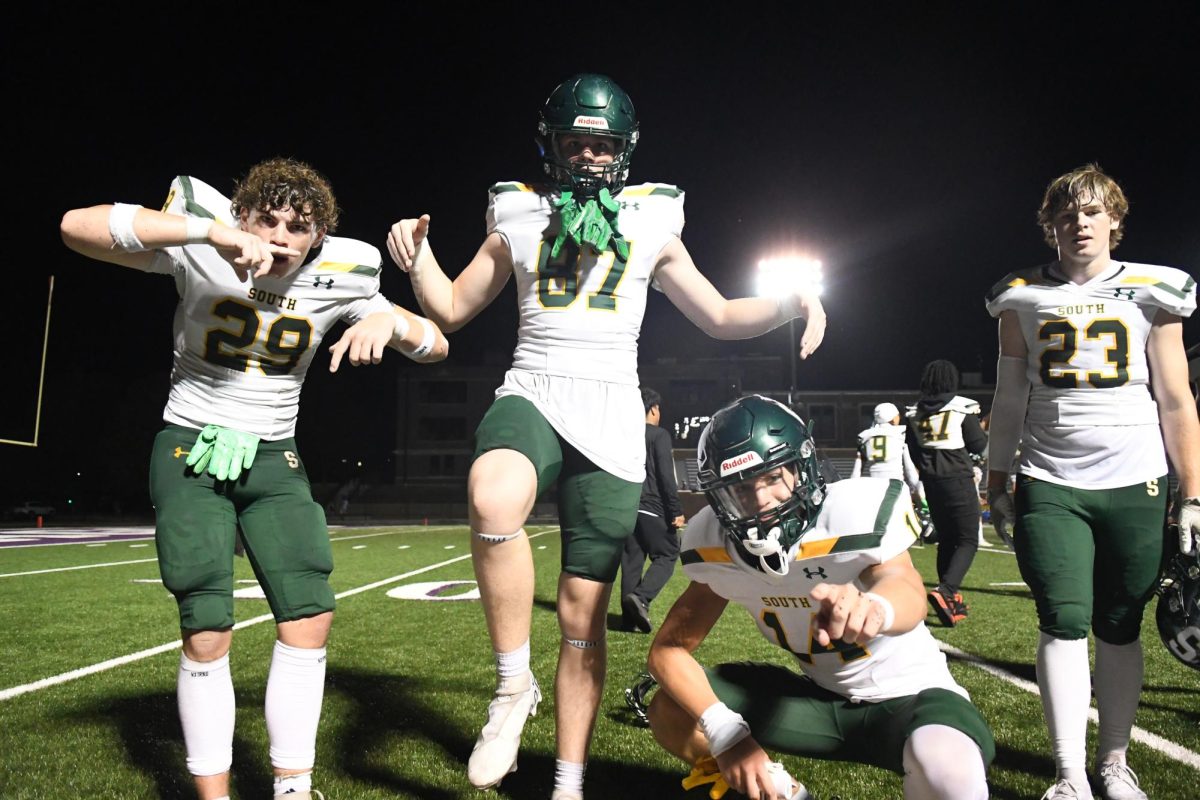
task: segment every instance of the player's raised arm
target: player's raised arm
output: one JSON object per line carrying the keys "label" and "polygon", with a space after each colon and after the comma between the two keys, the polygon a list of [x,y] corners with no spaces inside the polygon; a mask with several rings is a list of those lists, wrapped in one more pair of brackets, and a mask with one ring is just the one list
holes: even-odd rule
{"label": "player's raised arm", "polygon": [[397,265],[409,274],[418,302],[425,314],[446,332],[454,332],[471,320],[499,294],[512,271],[511,258],[502,236],[496,233],[489,235],[467,267],[452,282],[445,274],[434,255],[428,237],[430,216],[424,215],[418,218],[402,219],[393,225],[388,237],[388,251]]}
{"label": "player's raised arm", "polygon": [[60,225],[61,236],[67,247],[90,258],[142,270],[149,267],[155,249],[192,244],[209,244],[215,247],[241,275],[252,272],[257,278],[270,270],[274,256],[299,257],[299,251],[267,242],[251,233],[197,217],[185,217],[127,204],[95,206],[67,211]]}
{"label": "player's raised arm", "polygon": [[812,293],[797,293],[778,298],[750,298],[726,299],[698,270],[682,241],[676,238],[671,240],[661,251],[656,268],[657,279],[667,297],[695,325],[712,337],[727,340],[751,338],[767,332],[795,318],[804,318],[807,322],[800,343],[800,358],[805,359],[818,348],[824,336],[826,316],[819,298]]}

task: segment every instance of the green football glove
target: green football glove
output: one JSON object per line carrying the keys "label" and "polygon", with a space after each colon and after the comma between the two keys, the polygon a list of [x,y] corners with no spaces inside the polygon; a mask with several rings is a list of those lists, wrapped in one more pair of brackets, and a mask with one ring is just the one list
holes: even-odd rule
{"label": "green football glove", "polygon": [[254,435],[210,424],[202,429],[191,449],[186,463],[197,475],[206,471],[220,481],[235,480],[240,476],[243,470],[249,470],[253,464],[259,439]]}

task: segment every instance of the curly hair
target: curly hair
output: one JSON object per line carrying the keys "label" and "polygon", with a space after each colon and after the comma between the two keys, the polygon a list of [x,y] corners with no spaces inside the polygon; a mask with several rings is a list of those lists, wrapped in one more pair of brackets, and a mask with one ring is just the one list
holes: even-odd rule
{"label": "curly hair", "polygon": [[922,373],[920,389],[922,396],[935,396],[950,393],[957,391],[959,384],[959,372],[952,362],[940,359],[932,361],[925,365]]}
{"label": "curly hair", "polygon": [[[1110,217],[1122,223],[1129,213],[1129,203],[1121,187],[1095,163],[1091,163],[1056,178],[1047,188],[1037,218],[1043,231],[1044,239],[1051,248],[1057,248],[1053,227],[1054,217],[1064,209],[1091,201],[1102,202]],[[1115,249],[1121,240],[1125,229],[1121,226],[1112,231],[1109,240],[1109,250]]]}
{"label": "curly hair", "polygon": [[288,158],[275,158],[257,164],[251,168],[246,177],[235,185],[231,208],[235,217],[240,217],[244,211],[256,210],[263,213],[290,208],[310,220],[318,231],[333,232],[337,228],[339,209],[328,180],[308,164]]}

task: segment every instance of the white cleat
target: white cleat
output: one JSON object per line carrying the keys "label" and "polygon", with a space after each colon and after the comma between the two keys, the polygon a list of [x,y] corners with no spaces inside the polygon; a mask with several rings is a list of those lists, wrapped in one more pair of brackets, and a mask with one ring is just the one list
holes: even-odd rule
{"label": "white cleat", "polygon": [[551,800],[584,800],[582,794],[573,790],[555,788],[551,796]]}
{"label": "white cleat", "polygon": [[1060,779],[1046,791],[1040,800],[1093,800],[1093,795],[1089,786],[1086,782],[1081,785],[1076,784],[1064,779]]}
{"label": "white cleat", "polygon": [[1097,777],[1101,786],[1102,796],[1107,800],[1148,800],[1147,796],[1140,788],[1137,776],[1126,764],[1118,762],[1110,762],[1100,767]]}
{"label": "white cleat", "polygon": [[486,789],[497,785],[510,773],[517,770],[517,758],[522,730],[528,717],[536,715],[537,706],[543,696],[531,671],[522,676],[500,679],[494,697],[488,707],[488,719],[476,742],[468,763],[468,779],[475,788]]}

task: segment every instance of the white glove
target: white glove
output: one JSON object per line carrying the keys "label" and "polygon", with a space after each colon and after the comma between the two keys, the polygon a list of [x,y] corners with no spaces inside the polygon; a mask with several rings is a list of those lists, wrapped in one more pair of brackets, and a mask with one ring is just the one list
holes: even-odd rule
{"label": "white glove", "polygon": [[1189,497],[1181,499],[1179,506],[1178,519],[1179,550],[1185,555],[1190,555],[1196,552],[1197,544],[1200,540],[1200,497]]}

